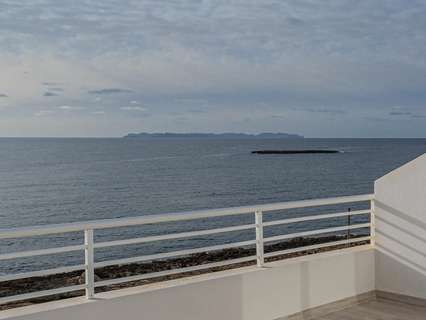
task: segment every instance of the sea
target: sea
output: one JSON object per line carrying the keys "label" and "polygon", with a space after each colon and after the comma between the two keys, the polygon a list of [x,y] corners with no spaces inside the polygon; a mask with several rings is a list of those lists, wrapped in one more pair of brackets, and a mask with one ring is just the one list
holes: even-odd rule
{"label": "sea", "polygon": [[[207,139],[69,138],[0,138],[0,229],[114,218],[131,217],[205,209],[253,205],[287,201],[373,193],[375,180],[388,172],[426,152],[426,139],[230,139]],[[240,241],[254,238],[251,230],[231,233],[121,247],[99,249],[96,253],[97,261]],[[250,223],[252,216],[237,216],[95,231],[95,241],[103,241]],[[72,252],[53,256],[7,260],[0,262],[0,275],[82,263],[83,252]],[[82,243],[82,233],[72,233],[22,239],[6,239],[0,241],[0,253],[55,247]],[[267,232],[272,235],[344,224],[346,220],[332,220],[278,227]],[[341,151],[334,154],[258,155],[250,152],[265,149],[324,149]],[[271,213],[266,219],[299,216],[306,214],[326,213],[322,210],[310,209]],[[349,209],[341,206],[329,210],[333,212]],[[359,216],[359,221],[368,221],[368,217]]]}

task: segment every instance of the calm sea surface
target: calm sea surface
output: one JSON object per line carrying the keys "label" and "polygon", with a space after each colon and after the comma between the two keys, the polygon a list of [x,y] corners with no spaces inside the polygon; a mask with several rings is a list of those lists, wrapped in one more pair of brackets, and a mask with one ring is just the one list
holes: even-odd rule
{"label": "calm sea surface", "polygon": [[[87,220],[136,216],[191,210],[245,205],[304,199],[368,193],[372,193],[374,180],[404,163],[426,152],[426,139],[312,139],[290,140],[193,140],[189,139],[157,140],[117,139],[0,139],[0,228],[26,226]],[[98,260],[186,248],[242,240],[253,236],[249,231],[221,235],[110,249],[97,252]],[[120,239],[137,235],[147,235],[212,227],[227,224],[237,224],[247,221],[248,217],[237,216],[228,218],[214,219],[175,224],[116,229],[96,232],[97,240]],[[47,248],[53,245],[81,243],[81,234],[74,234],[26,239],[13,239],[0,241],[0,253],[33,248]],[[78,263],[82,258],[81,253],[72,253],[53,258],[24,259],[4,262],[0,265],[0,274],[18,270],[33,270],[49,266]],[[300,149],[304,148],[338,149],[343,152],[338,154],[254,155],[249,152],[258,149]],[[305,224],[273,230],[271,234],[313,227]],[[333,225],[340,223],[337,219]]]}

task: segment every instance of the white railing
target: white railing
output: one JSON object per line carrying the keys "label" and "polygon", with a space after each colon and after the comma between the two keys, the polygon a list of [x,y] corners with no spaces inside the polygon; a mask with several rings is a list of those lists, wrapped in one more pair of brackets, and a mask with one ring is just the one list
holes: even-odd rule
{"label": "white railing", "polygon": [[[165,276],[231,265],[251,261],[257,261],[257,266],[262,267],[265,263],[265,258],[340,245],[366,241],[374,242],[374,195],[359,195],[354,196],[287,202],[254,206],[249,206],[157,215],[153,215],[131,218],[111,219],[83,222],[9,229],[0,229],[0,239],[18,238],[75,232],[84,232],[84,244],[37,250],[0,254],[0,261],[28,257],[50,255],[84,250],[85,256],[85,263],[80,265],[68,266],[37,271],[0,276],[0,283],[7,281],[58,274],[76,271],[85,271],[85,284],[68,286],[61,288],[27,293],[0,298],[0,304],[80,290],[86,290],[86,298],[92,298],[95,294],[95,288],[116,284]],[[187,267],[106,280],[95,281],[95,269],[108,266],[150,261],[226,249],[243,247],[256,246],[256,255]],[[157,241],[171,240],[239,231],[255,230],[256,239],[206,247],[191,249],[97,262],[94,258],[95,249],[146,243]],[[111,241],[99,242],[94,242],[94,234],[95,230],[171,222],[249,214],[254,214],[254,223],[242,225],[202,230]],[[301,222],[347,217],[370,214],[370,222],[353,224],[274,236],[264,238],[264,229],[268,227]],[[264,253],[265,243],[277,242],[298,237],[315,236],[323,234],[345,231],[349,234],[351,229],[370,228],[370,235],[354,238],[348,237],[343,240],[323,243],[284,250]],[[263,221],[264,215],[273,211],[361,202],[371,201],[370,209],[334,213],[322,214],[268,221]]]}

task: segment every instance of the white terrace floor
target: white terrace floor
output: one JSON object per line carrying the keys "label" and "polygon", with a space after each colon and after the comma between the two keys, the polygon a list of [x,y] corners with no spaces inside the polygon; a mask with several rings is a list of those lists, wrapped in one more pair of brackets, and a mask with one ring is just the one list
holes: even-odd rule
{"label": "white terrace floor", "polygon": [[383,299],[378,299],[371,301],[363,302],[357,305],[342,309],[320,317],[314,318],[312,320],[426,320],[426,307],[409,304]]}

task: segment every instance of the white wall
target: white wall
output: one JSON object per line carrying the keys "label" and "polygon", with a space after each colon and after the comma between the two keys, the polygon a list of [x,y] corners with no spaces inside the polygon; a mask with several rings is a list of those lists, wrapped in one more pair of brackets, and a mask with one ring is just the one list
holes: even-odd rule
{"label": "white wall", "polygon": [[376,242],[376,289],[426,299],[426,154],[375,181]]}
{"label": "white wall", "polygon": [[374,251],[370,246],[356,248],[287,260],[273,263],[262,269],[253,267],[190,278],[157,285],[164,288],[150,289],[133,288],[102,294],[97,301],[86,302],[82,299],[72,299],[2,312],[0,312],[0,319],[29,320],[52,320],[91,319],[114,320],[142,319],[151,320],[168,320],[172,319],[185,320],[272,320],[304,310],[374,290]]}

